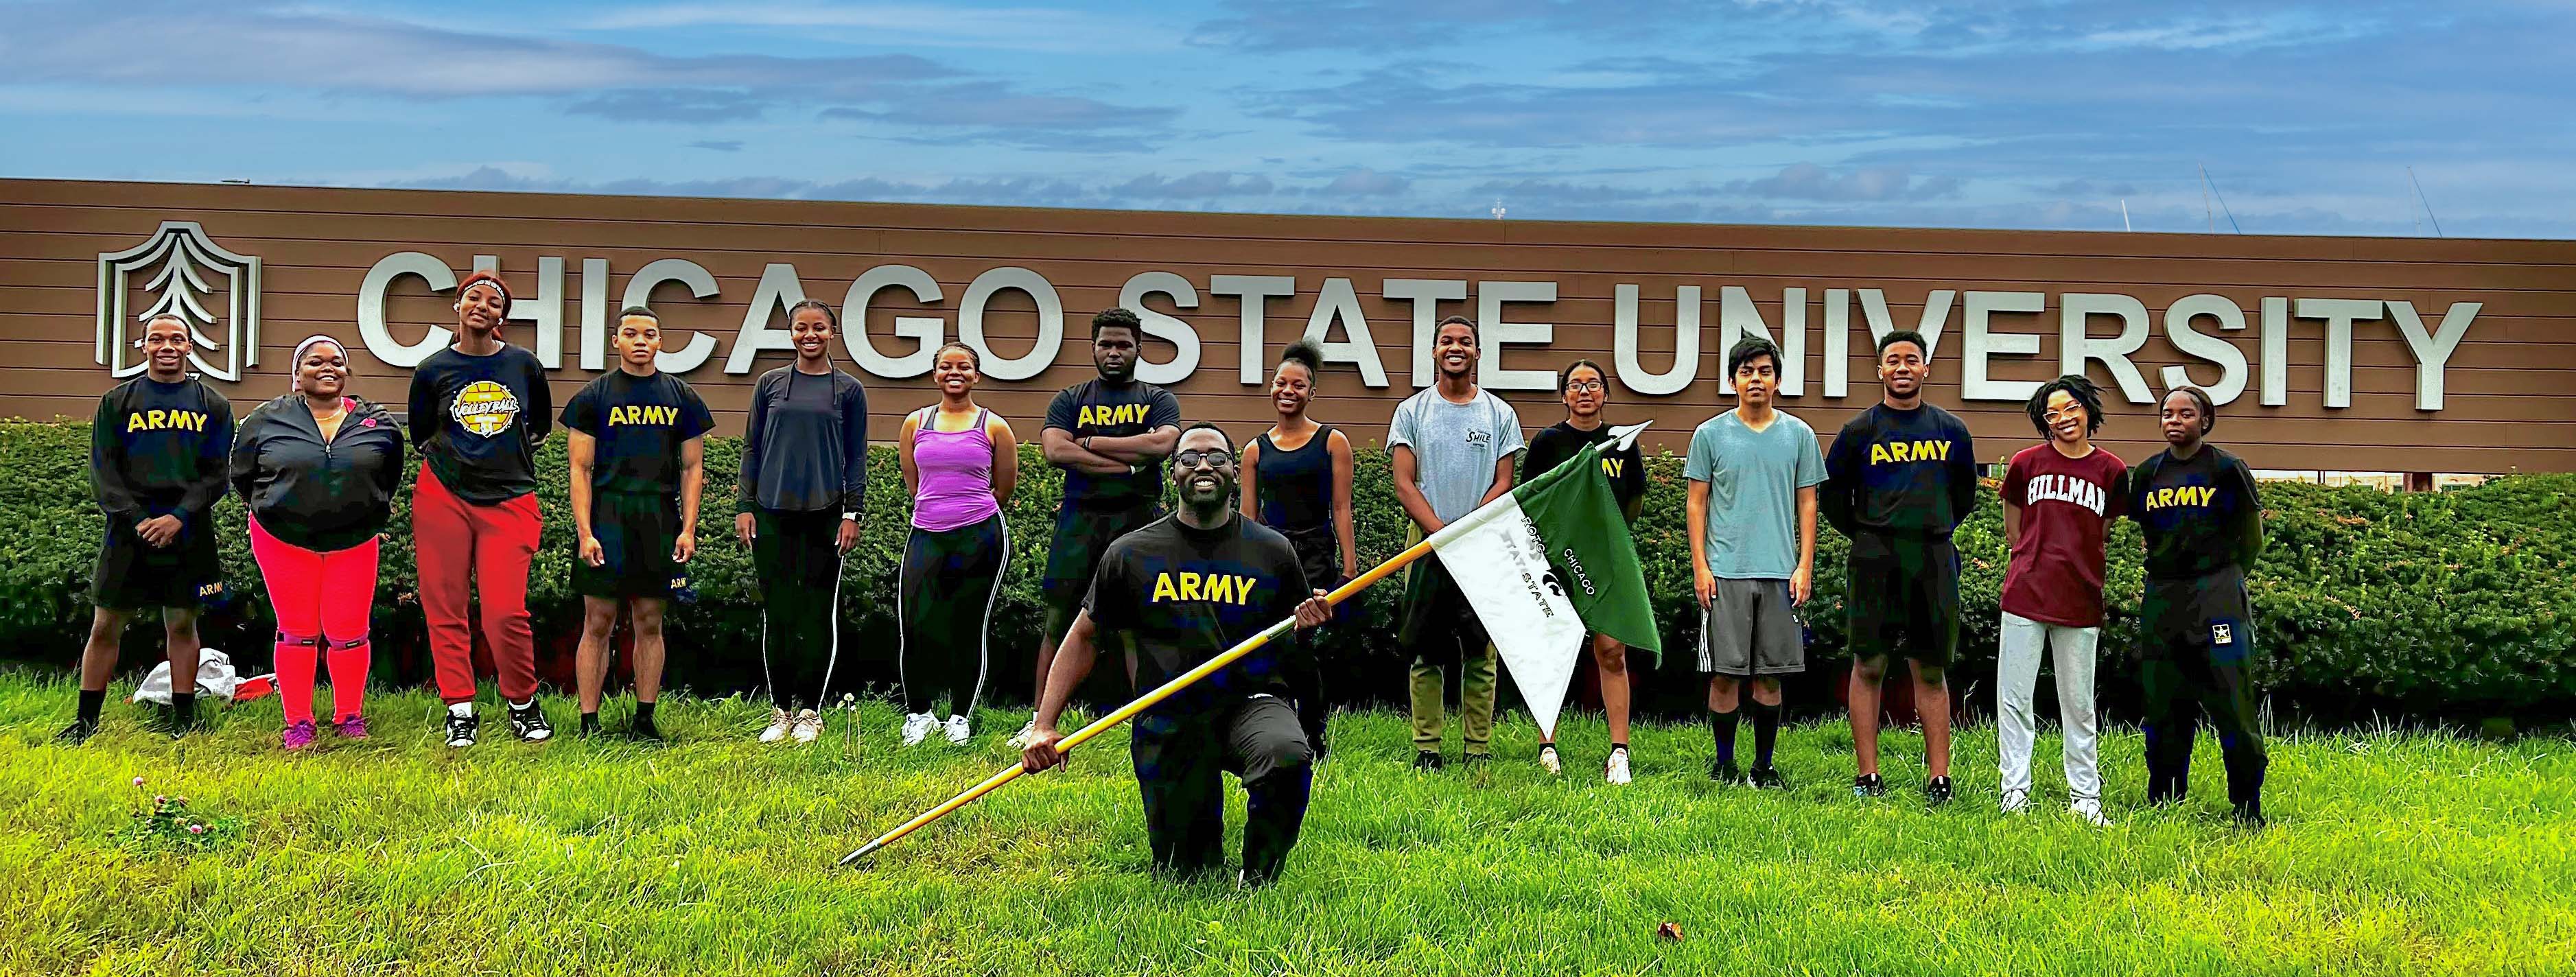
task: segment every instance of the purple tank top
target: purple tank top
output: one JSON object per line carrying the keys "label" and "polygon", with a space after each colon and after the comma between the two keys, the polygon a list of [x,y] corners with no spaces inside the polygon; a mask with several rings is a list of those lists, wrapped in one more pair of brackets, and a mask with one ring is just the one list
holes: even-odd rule
{"label": "purple tank top", "polygon": [[914,433],[913,452],[917,481],[911,526],[925,531],[943,532],[981,523],[999,512],[992,485],[992,442],[985,430],[990,414],[980,410],[973,425],[967,430],[948,432],[934,430],[936,408],[925,412]]}

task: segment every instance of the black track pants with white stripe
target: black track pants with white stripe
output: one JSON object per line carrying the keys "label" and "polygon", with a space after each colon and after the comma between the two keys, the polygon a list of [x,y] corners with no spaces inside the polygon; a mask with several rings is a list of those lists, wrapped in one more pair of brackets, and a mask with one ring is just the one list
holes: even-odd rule
{"label": "black track pants with white stripe", "polygon": [[1008,561],[1009,537],[1002,515],[996,514],[976,524],[940,532],[912,528],[900,570],[899,615],[901,634],[900,668],[907,713],[930,713],[944,699],[948,715],[971,715],[982,690],[989,658],[990,619]]}
{"label": "black track pants with white stripe", "polygon": [[754,563],[761,589],[764,616],[762,650],[765,682],[773,704],[782,709],[821,708],[831,705],[831,683],[839,645],[837,599],[843,560],[836,546],[841,514],[829,510],[806,512],[761,509],[755,513]]}

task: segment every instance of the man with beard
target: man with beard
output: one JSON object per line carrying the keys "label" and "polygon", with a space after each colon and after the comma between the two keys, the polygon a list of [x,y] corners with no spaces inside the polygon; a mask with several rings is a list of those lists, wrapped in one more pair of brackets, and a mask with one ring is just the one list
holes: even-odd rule
{"label": "man with beard", "polygon": [[170,730],[175,736],[192,728],[200,644],[196,624],[200,607],[222,591],[219,556],[209,509],[225,492],[234,426],[230,402],[186,371],[193,340],[188,322],[173,314],[150,317],[138,346],[145,350],[146,372],[102,396],[91,427],[90,473],[94,495],[107,523],[92,585],[94,620],[83,653],[75,721],[59,734],[64,743],[82,743],[96,732],[125,626],[137,609],[160,608],[171,672]]}
{"label": "man with beard", "polygon": [[[1221,430],[1203,422],[1178,435],[1169,475],[1181,498],[1180,510],[1111,543],[1053,662],[1022,762],[1032,774],[1063,763],[1056,723],[1074,689],[1089,672],[1104,640],[1124,648],[1137,690],[1153,689],[1292,615],[1301,629],[1323,624],[1332,612],[1321,591],[1309,590],[1297,554],[1285,536],[1233,513],[1230,503],[1238,474],[1232,446]],[[1279,639],[1137,715],[1130,745],[1155,866],[1187,876],[1223,867],[1224,810],[1221,771],[1237,773],[1248,794],[1240,882],[1256,886],[1275,880],[1298,837],[1311,788],[1313,747],[1291,702],[1293,673],[1313,667],[1296,652],[1301,643]]]}
{"label": "man with beard", "polygon": [[[1158,519],[1162,483],[1156,471],[1178,441],[1180,413],[1177,399],[1165,389],[1133,379],[1141,334],[1137,315],[1123,308],[1111,308],[1092,319],[1093,357],[1099,376],[1064,389],[1051,402],[1040,440],[1045,460],[1065,471],[1060,505],[1041,587],[1046,610],[1036,661],[1036,684],[1041,695],[1046,689],[1061,636],[1076,615],[1102,554],[1114,540]],[[1010,742],[1015,746],[1025,745],[1040,726],[1035,716]]]}
{"label": "man with beard", "polygon": [[[1478,330],[1471,319],[1454,315],[1440,322],[1434,337],[1436,384],[1404,400],[1394,413],[1388,438],[1396,497],[1414,525],[1410,540],[1417,542],[1513,489],[1515,457],[1524,447],[1517,416],[1509,405],[1477,385]],[[1445,683],[1442,665],[1459,661],[1464,759],[1470,763],[1488,760],[1498,674],[1494,650],[1471,605],[1436,557],[1410,566],[1399,643],[1412,651],[1409,690],[1417,770],[1438,770],[1442,765]]]}
{"label": "man with beard", "polygon": [[526,602],[530,565],[542,534],[533,456],[555,420],[543,366],[533,354],[500,339],[511,302],[505,283],[491,272],[476,272],[458,290],[459,338],[415,366],[408,398],[410,434],[423,459],[412,501],[418,584],[440,696],[448,705],[445,740],[452,749],[474,746],[479,729],[468,605],[479,595],[481,627],[491,652],[512,733],[525,742],[549,740],[552,728],[537,703],[532,629]]}
{"label": "man with beard", "polygon": [[1847,577],[1848,643],[1855,662],[1849,687],[1850,716],[1857,758],[1854,794],[1872,798],[1886,793],[1878,768],[1880,701],[1889,655],[1902,643],[1912,666],[1915,702],[1924,727],[1928,801],[1939,806],[1953,797],[1949,771],[1950,710],[1945,671],[1954,656],[1958,630],[1958,558],[1950,536],[1973,510],[1979,487],[1973,441],[1963,421],[1922,399],[1922,384],[1929,377],[1928,342],[1913,330],[1894,330],[1878,341],[1878,372],[1884,387],[1883,399],[1841,428],[1826,459],[1827,478],[1818,496],[1823,515],[1851,540]]}

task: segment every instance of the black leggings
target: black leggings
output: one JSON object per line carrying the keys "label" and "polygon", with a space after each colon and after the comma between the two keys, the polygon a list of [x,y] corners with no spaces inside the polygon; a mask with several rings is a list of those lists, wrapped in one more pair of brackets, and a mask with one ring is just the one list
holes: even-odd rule
{"label": "black leggings", "polygon": [[761,650],[766,687],[775,706],[781,709],[824,708],[831,704],[830,689],[839,643],[837,600],[843,560],[836,546],[841,514],[828,510],[806,512],[759,509],[755,514],[754,563],[760,585],[764,614]]}
{"label": "black leggings", "polygon": [[981,690],[988,661],[990,619],[1008,561],[1009,535],[1001,514],[972,525],[941,532],[912,528],[900,570],[899,619],[901,629],[900,672],[908,713],[928,713],[943,692],[951,715],[971,715]]}

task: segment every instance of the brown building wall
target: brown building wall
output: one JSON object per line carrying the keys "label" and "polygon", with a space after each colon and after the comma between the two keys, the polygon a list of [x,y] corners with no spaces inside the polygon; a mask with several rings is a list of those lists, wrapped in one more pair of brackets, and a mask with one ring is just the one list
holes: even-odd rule
{"label": "brown building wall", "polygon": [[[807,294],[839,305],[854,278],[881,264],[917,266],[937,281],[944,299],[924,305],[899,288],[879,293],[865,320],[872,341],[890,355],[909,351],[891,332],[895,316],[937,316],[953,339],[960,301],[978,275],[1006,265],[1032,269],[1055,287],[1065,314],[1056,364],[1026,381],[989,381],[979,398],[1033,435],[1051,392],[1089,375],[1086,322],[1141,271],[1174,272],[1199,292],[1195,309],[1156,296],[1143,304],[1190,322],[1201,340],[1199,370],[1174,386],[1188,415],[1250,434],[1272,418],[1264,384],[1239,382],[1240,302],[1211,292],[1212,275],[1294,276],[1296,295],[1268,300],[1264,364],[1305,326],[1326,278],[1350,278],[1391,385],[1372,390],[1348,364],[1327,368],[1315,416],[1377,441],[1395,400],[1412,392],[1414,302],[1380,297],[1385,279],[1463,279],[1470,298],[1438,309],[1476,315],[1482,282],[1553,281],[1556,301],[1506,305],[1506,320],[1554,323],[1550,343],[1487,349],[1507,369],[1552,369],[1580,357],[1616,368],[1612,324],[1616,286],[1638,286],[1642,369],[1670,366],[1677,286],[1701,288],[1699,379],[1677,394],[1650,397],[1614,384],[1613,419],[1656,421],[1650,444],[1681,452],[1692,425],[1732,404],[1720,389],[1723,288],[1741,287],[1777,337],[1787,288],[1804,289],[1807,392],[1783,403],[1826,434],[1877,397],[1861,300],[1849,297],[1849,395],[1829,399],[1821,386],[1828,289],[1880,289],[1896,326],[1914,327],[1934,290],[1955,292],[1936,354],[1930,399],[1965,416],[1992,461],[2036,439],[2017,402],[1961,398],[1968,291],[2042,292],[2044,312],[1994,314],[1993,333],[2039,336],[2039,355],[1993,355],[1991,377],[2036,381],[2058,373],[2060,307],[2069,292],[2134,296],[2149,312],[2149,340],[2130,357],[2154,392],[2168,363],[2213,380],[2219,367],[2178,351],[2165,337],[2164,309],[2182,296],[2214,293],[2244,311],[2247,329],[2222,336],[2250,360],[2247,392],[2223,410],[2218,440],[2265,468],[2475,472],[2576,471],[2576,242],[1551,223],[971,208],[906,205],[0,180],[0,416],[86,416],[113,379],[96,361],[101,256],[147,241],[165,221],[196,221],[220,247],[262,259],[260,359],[240,383],[219,383],[244,406],[284,391],[287,353],[302,336],[325,331],[351,344],[358,394],[400,404],[408,372],[369,354],[355,325],[362,279],[386,255],[424,251],[462,275],[478,254],[495,256],[523,306],[537,297],[539,257],[565,259],[564,367],[555,372],[559,401],[597,373],[578,368],[583,259],[606,259],[605,314],[612,320],[632,274],[654,259],[688,258],[714,275],[718,294],[703,301],[668,283],[653,294],[674,350],[695,331],[717,340],[715,358],[686,375],[736,434],[752,381],[789,354],[764,351],[745,374],[722,371],[766,265],[789,262]],[[2353,326],[2350,407],[2324,407],[2327,344],[2322,320],[2289,319],[2285,404],[2259,405],[2264,298],[2408,301],[2431,331],[2455,302],[2480,306],[2443,373],[2444,408],[2416,409],[2416,356],[2387,317]],[[383,307],[394,338],[407,343],[455,316],[420,277],[401,277]],[[2132,461],[2156,450],[2153,404],[2130,404],[2113,391],[2103,443]],[[1038,317],[1028,294],[1001,291],[984,318],[996,354],[1028,351]],[[905,411],[933,400],[925,379],[864,376],[882,439]],[[1504,391],[1533,430],[1562,416],[1549,391]],[[141,274],[126,284],[133,311],[150,302]],[[2095,316],[2089,335],[2113,336],[2118,320]],[[205,306],[221,317],[226,293],[218,281]],[[1151,341],[1147,359],[1169,360],[1172,346]],[[532,326],[513,325],[511,341],[532,345]]]}

